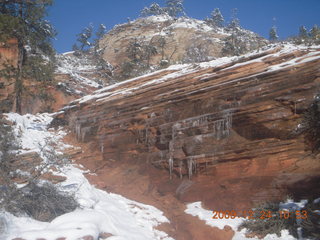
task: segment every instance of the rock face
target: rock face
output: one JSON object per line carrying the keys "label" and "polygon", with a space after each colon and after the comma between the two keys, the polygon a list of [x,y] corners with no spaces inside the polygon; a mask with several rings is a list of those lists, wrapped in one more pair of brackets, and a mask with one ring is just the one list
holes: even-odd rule
{"label": "rock face", "polygon": [[201,200],[208,208],[230,210],[246,208],[259,201],[282,198],[285,194],[290,193],[297,197],[310,197],[318,192],[320,162],[318,157],[310,154],[303,135],[295,134],[304,113],[320,90],[320,48],[300,48],[287,45],[283,47],[279,46],[240,57],[224,58],[207,63],[175,66],[141,77],[116,84],[97,91],[93,94],[70,103],[56,119],[57,122],[67,123],[80,142],[90,145],[86,161],[102,160],[102,168],[111,163],[125,164],[130,163],[136,164],[143,172],[149,164],[158,167],[159,171],[152,171],[151,179],[158,184],[165,181],[168,189],[183,201],[192,201]]}
{"label": "rock face", "polygon": [[[18,43],[16,39],[10,39],[5,43],[0,43],[0,71],[5,69],[6,66],[11,66],[16,67],[18,63]],[[1,73],[0,78],[0,112],[9,111],[11,110],[14,100],[13,91],[14,93],[14,80],[3,77]]]}
{"label": "rock face", "polygon": [[[123,24],[116,26],[100,40],[99,45],[103,59],[104,59],[117,69],[123,62],[127,61],[129,56],[128,49],[129,45],[134,42],[137,47],[135,50],[136,57],[147,61],[148,65],[159,66],[163,60],[169,63],[207,61],[225,55],[222,51],[225,45],[225,39],[233,34],[238,35],[238,45],[243,42],[243,47],[245,52],[250,51],[259,47],[266,45],[267,41],[253,32],[243,29],[237,29],[237,34],[233,31],[229,31],[225,28],[214,28],[203,21],[190,18],[181,18],[175,19],[165,15],[153,16],[146,18],[142,18]],[[141,53],[152,47],[156,49],[156,53]]]}

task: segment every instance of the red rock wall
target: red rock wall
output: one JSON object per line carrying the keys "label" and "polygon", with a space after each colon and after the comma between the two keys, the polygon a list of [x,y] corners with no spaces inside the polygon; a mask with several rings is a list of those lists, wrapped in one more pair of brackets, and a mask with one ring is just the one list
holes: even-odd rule
{"label": "red rock wall", "polygon": [[[248,56],[213,67],[194,66],[193,70],[170,78],[175,70],[165,70],[117,86],[100,92],[94,99],[71,103],[64,113],[56,118],[67,120],[71,129],[75,132],[78,140],[89,144],[102,155],[104,161],[134,162],[140,166],[151,164],[160,169],[167,169],[166,172],[159,170],[159,175],[171,175],[177,197],[186,201],[202,200],[209,207],[217,209],[244,208],[253,203],[263,200],[281,198],[290,191],[298,197],[303,193],[309,197],[318,192],[319,184],[313,184],[319,175],[320,163],[318,157],[311,156],[304,142],[304,136],[294,134],[305,110],[319,91],[320,75],[319,67],[320,61],[320,49],[281,51],[281,49],[273,49],[266,52]],[[190,177],[192,184],[182,190],[184,181]],[[148,81],[164,78],[152,84]],[[294,185],[299,183],[303,191]],[[302,185],[303,181],[311,183]],[[182,181],[176,181],[180,176]]]}
{"label": "red rock wall", "polygon": [[[11,66],[15,67],[17,66],[18,58],[18,43],[16,39],[11,39],[4,43],[0,43],[0,71],[4,69],[6,65],[7,66]],[[13,93],[14,91],[14,80],[1,77],[1,73],[0,76],[0,111],[10,111],[12,108],[13,103],[14,99]]]}

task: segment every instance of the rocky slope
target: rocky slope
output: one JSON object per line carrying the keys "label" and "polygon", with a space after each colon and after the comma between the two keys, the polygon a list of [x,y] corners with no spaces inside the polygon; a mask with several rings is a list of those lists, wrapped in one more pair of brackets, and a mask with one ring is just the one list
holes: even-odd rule
{"label": "rocky slope", "polygon": [[[110,63],[117,71],[125,61],[131,60],[136,56],[138,60],[154,67],[158,67],[163,64],[171,64],[179,62],[193,62],[206,61],[230,54],[223,51],[226,45],[227,38],[234,34],[233,42],[236,42],[238,48],[242,48],[242,53],[251,51],[267,44],[267,40],[263,39],[253,32],[240,28],[234,29],[220,28],[212,27],[205,22],[200,20],[189,18],[180,18],[176,19],[165,15],[161,15],[144,18],[140,18],[134,21],[130,21],[127,23],[116,26],[103,37],[99,43],[100,53],[104,60]],[[130,47],[136,43],[136,48],[134,51],[135,56],[130,56]],[[150,49],[156,50],[155,52]]]}
{"label": "rocky slope", "polygon": [[[303,135],[294,134],[298,127],[304,111],[309,107],[319,90],[319,77],[320,49],[316,47],[312,48],[299,48],[290,46],[277,46],[260,52],[256,52],[240,57],[223,58],[208,63],[189,65],[179,65],[104,88],[71,103],[56,118],[56,123],[68,124],[76,136],[78,141],[87,146],[87,151],[83,153],[81,162],[96,171],[100,172],[100,179],[108,179],[106,172],[118,172],[124,179],[131,170],[145,177],[137,189],[137,185],[128,181],[123,185],[129,195],[133,192],[144,194],[154,188],[161,195],[169,194],[187,202],[202,200],[208,209],[224,209],[231,210],[251,207],[254,202],[273,199],[280,199],[289,192],[296,197],[310,197],[318,192],[320,163],[317,156],[310,155]],[[110,182],[100,181],[101,187],[113,186]],[[114,178],[119,179],[116,174]]]}

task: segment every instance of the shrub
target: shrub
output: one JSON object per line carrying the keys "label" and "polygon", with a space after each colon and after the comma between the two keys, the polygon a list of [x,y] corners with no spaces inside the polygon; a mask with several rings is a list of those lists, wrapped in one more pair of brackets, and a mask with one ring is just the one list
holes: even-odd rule
{"label": "shrub", "polygon": [[316,239],[320,239],[320,202],[319,200],[317,201],[312,201],[305,206],[304,210],[306,210],[308,214],[308,218],[304,220],[301,222],[302,232],[302,236],[303,238]]}
{"label": "shrub", "polygon": [[11,192],[13,198],[5,203],[5,210],[15,215],[21,215],[25,214],[37,220],[42,221],[50,221],[59,216],[66,213],[74,211],[78,206],[77,202],[74,199],[74,197],[64,192],[59,191],[53,184],[47,183],[41,185],[38,183],[33,182],[22,188]]}
{"label": "shrub", "polygon": [[[18,149],[16,141],[12,132],[11,126],[6,124],[4,120],[0,120],[0,210],[2,209],[15,215],[26,215],[40,221],[50,221],[56,217],[65,213],[70,212],[76,209],[78,205],[73,196],[64,192],[60,191],[51,183],[41,183],[39,180],[41,173],[52,166],[58,168],[67,160],[56,155],[53,148],[43,147],[40,155],[45,157],[46,159],[45,163],[36,161],[25,162],[16,155],[14,150]],[[18,187],[15,181],[16,177],[20,177],[23,176],[23,180],[27,183],[24,187]],[[5,228],[5,222],[2,222],[0,217],[0,235],[1,233],[1,228]],[[35,157],[40,157],[36,155]]]}
{"label": "shrub", "polygon": [[[288,211],[292,214],[287,219],[284,217],[280,218],[279,211],[281,211],[280,204],[275,202],[265,203],[257,207],[253,212],[257,214],[253,219],[249,219],[245,221],[239,226],[239,230],[246,228],[249,233],[262,237],[266,236],[268,234],[276,234],[279,238],[282,230],[287,229],[292,236],[299,239],[303,238],[313,240],[320,239],[320,199],[317,201],[310,201],[302,208],[300,210],[301,215],[295,214],[295,209],[294,208]],[[261,214],[258,214],[262,211],[266,212],[270,210],[272,214],[272,218],[268,219],[260,219]],[[305,210],[307,214],[305,216],[304,212]]]}
{"label": "shrub", "polygon": [[[260,237],[263,237],[269,234],[275,234],[280,237],[282,229],[288,229],[291,235],[298,236],[296,231],[297,225],[294,218],[287,218],[289,219],[280,218],[279,213],[280,210],[279,203],[271,202],[267,202],[258,206],[254,211],[254,215],[252,219],[245,220],[239,227],[239,230],[246,228],[248,232],[256,235]],[[261,212],[268,213],[270,210],[272,217],[263,219],[259,217],[261,217]]]}

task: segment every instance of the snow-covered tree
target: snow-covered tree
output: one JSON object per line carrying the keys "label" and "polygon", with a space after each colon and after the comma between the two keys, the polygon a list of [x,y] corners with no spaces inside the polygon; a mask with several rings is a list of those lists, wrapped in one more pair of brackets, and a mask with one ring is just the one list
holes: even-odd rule
{"label": "snow-covered tree", "polygon": [[193,43],[187,50],[185,56],[183,60],[184,63],[191,63],[204,62],[209,60],[207,44],[201,44]]}
{"label": "snow-covered tree", "polygon": [[313,40],[319,40],[320,38],[320,28],[316,25],[314,25],[310,31],[310,35]]}
{"label": "snow-covered tree", "polygon": [[147,62],[147,66],[149,67],[150,65],[150,61],[152,56],[156,55],[158,53],[157,48],[150,43],[151,44],[147,44],[143,46],[144,54],[144,58],[145,58]]}
{"label": "snow-covered tree", "polygon": [[224,23],[224,19],[219,9],[220,8],[215,8],[211,14],[211,18],[213,26],[219,27],[223,27]]}
{"label": "snow-covered tree", "polygon": [[269,40],[273,42],[277,41],[279,37],[278,38],[277,32],[277,28],[274,26],[270,29],[269,34]]}
{"label": "snow-covered tree", "polygon": [[172,17],[176,17],[180,15],[185,15],[183,4],[183,0],[166,0],[165,5],[165,10],[168,15]]}
{"label": "snow-covered tree", "polygon": [[106,31],[106,26],[104,24],[100,24],[98,28],[98,29],[95,34],[97,39],[100,39],[105,35]]}
{"label": "snow-covered tree", "polygon": [[235,8],[236,9],[232,9],[232,15],[231,19],[232,17],[231,21],[227,27],[229,29],[234,30],[240,28],[241,28],[240,25],[240,21],[237,17],[237,11],[239,11]]}
{"label": "snow-covered tree", "polygon": [[86,47],[90,47],[91,45],[91,43],[89,41],[92,36],[93,32],[93,26],[91,23],[90,25],[82,30],[81,33],[77,34],[77,40],[79,43],[80,44],[79,49],[82,51],[84,51]]}
{"label": "snow-covered tree", "polygon": [[155,15],[160,15],[165,13],[165,10],[156,3],[153,3],[149,6],[151,7],[146,7],[142,9],[141,13],[140,13],[142,17],[145,17]]}
{"label": "snow-covered tree", "polygon": [[5,42],[12,37],[18,41],[18,63],[14,70],[13,74],[15,79],[16,111],[21,112],[21,99],[24,86],[23,81],[24,78],[45,82],[52,80],[53,65],[44,63],[43,59],[44,55],[50,59],[54,59],[54,50],[51,41],[54,37],[56,33],[52,26],[45,18],[47,15],[47,7],[51,6],[53,1],[51,0],[40,0],[36,1],[26,0],[8,0],[4,1],[0,1],[0,41]]}
{"label": "snow-covered tree", "polygon": [[224,39],[224,46],[222,50],[223,55],[228,56],[238,56],[245,53],[247,49],[246,48],[246,44],[243,40],[243,35],[242,37],[241,32],[234,31],[231,35]]}
{"label": "snow-covered tree", "polygon": [[127,55],[130,60],[135,63],[141,61],[143,57],[143,50],[142,43],[136,38],[135,37],[129,44],[126,50],[126,51],[128,55]]}
{"label": "snow-covered tree", "polygon": [[306,27],[304,26],[300,26],[299,29],[299,37],[303,39],[304,39],[308,37],[308,33]]}

